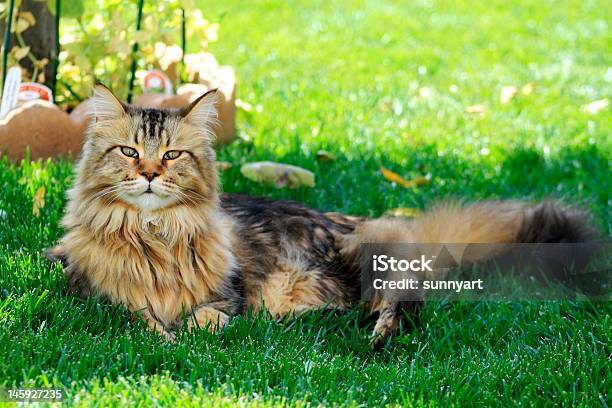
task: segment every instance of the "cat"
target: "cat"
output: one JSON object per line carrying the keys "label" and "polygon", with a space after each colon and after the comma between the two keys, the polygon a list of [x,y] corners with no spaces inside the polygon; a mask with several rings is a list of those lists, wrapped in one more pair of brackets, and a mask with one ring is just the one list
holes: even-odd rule
{"label": "cat", "polygon": [[122,104],[107,87],[97,84],[92,99],[92,119],[80,159],[75,168],[76,179],[68,194],[67,210],[61,223],[66,231],[59,244],[48,252],[50,259],[63,261],[70,288],[83,296],[106,296],[111,302],[123,305],[167,339],[173,339],[175,330],[187,323],[187,329],[206,327],[214,331],[222,329],[232,316],[265,310],[277,318],[321,307],[348,309],[362,303],[377,320],[372,335],[372,344],[377,348],[405,325],[409,316],[417,316],[425,300],[419,296],[413,301],[391,301],[379,298],[364,302],[360,300],[361,290],[359,259],[361,243],[410,242],[504,243],[523,242],[579,242],[591,239],[593,231],[587,227],[587,214],[552,202],[534,205],[516,201],[489,201],[469,205],[449,204],[439,206],[412,221],[396,219],[375,219],[320,212],[291,201],[274,201],[242,195],[220,193],[213,146],[215,119],[215,91],[208,92],[183,109],[169,110],[146,109]]}

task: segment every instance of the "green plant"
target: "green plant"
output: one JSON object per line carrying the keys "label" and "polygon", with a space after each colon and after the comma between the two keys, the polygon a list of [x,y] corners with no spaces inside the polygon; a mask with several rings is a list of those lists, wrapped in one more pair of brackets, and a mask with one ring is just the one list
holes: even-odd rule
{"label": "green plant", "polygon": [[[90,93],[95,81],[102,81],[123,97],[127,96],[131,61],[135,57],[138,70],[161,69],[176,83],[183,79],[196,79],[200,64],[213,58],[206,52],[210,43],[216,41],[219,25],[205,19],[201,10],[197,9],[193,1],[166,0],[161,2],[144,1],[141,31],[136,30],[138,2],[134,0],[127,1],[117,0],[71,0],[62,2],[60,32],[61,51],[59,55],[58,82],[56,101],[62,103],[81,99]],[[36,58],[20,34],[37,23],[32,13],[20,10],[21,0],[16,0],[15,5],[13,32],[19,43],[11,49],[9,67],[28,57],[37,68],[31,79],[41,82],[45,79],[40,76],[40,69],[50,62],[47,58]],[[185,41],[198,52],[183,55],[183,32]],[[7,17],[7,1],[0,4],[0,17]],[[132,47],[137,42],[139,46],[139,52],[132,57]],[[46,2],[54,14],[56,0]],[[183,31],[183,12],[185,16],[185,26]],[[180,64],[184,60],[190,64]]]}

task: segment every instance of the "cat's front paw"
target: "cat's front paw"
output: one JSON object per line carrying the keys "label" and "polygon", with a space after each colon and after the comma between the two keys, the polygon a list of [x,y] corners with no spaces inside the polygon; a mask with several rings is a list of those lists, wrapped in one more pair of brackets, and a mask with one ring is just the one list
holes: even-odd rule
{"label": "cat's front paw", "polygon": [[424,301],[401,301],[388,304],[380,313],[370,339],[371,346],[375,350],[383,348],[387,343],[391,337],[399,332],[403,329],[410,329],[411,325],[409,319],[414,323],[417,319],[424,305]]}
{"label": "cat's front paw", "polygon": [[175,333],[168,330],[164,327],[164,325],[159,322],[152,319],[140,316],[137,313],[135,316],[138,320],[138,318],[143,319],[147,325],[150,331],[154,332],[158,334],[165,340],[173,343],[176,339]]}
{"label": "cat's front paw", "polygon": [[382,317],[378,319],[372,333],[370,338],[370,342],[372,349],[377,350],[383,348],[388,341],[389,341],[390,337],[398,331],[400,326],[400,320],[395,315],[390,317]]}
{"label": "cat's front paw", "polygon": [[170,332],[170,331],[165,330],[159,334],[167,341],[173,343],[176,341],[176,336],[174,332]]}
{"label": "cat's front paw", "polygon": [[205,328],[214,333],[222,330],[229,322],[229,317],[227,314],[212,307],[202,306],[195,310],[192,315],[188,316],[187,321],[187,329],[190,331],[195,328]]}

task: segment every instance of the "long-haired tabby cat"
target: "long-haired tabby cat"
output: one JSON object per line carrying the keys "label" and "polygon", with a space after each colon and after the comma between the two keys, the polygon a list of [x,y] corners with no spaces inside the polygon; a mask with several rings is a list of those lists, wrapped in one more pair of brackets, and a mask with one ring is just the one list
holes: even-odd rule
{"label": "long-haired tabby cat", "polygon": [[[275,317],[326,306],[348,309],[360,302],[360,270],[357,260],[362,242],[429,242],[488,243],[582,241],[590,237],[584,214],[552,203],[530,205],[514,201],[440,206],[412,222],[389,219],[370,220],[313,210],[294,202],[274,201],[240,195],[219,194],[211,128],[215,121],[215,92],[209,92],[182,110],[143,109],[123,104],[106,88],[98,84],[93,95],[93,118],[76,172],[76,181],[68,194],[69,202],[63,223],[66,233],[59,245],[50,251],[50,257],[63,260],[69,284],[83,295],[101,295],[139,315],[154,329],[169,339],[185,320],[190,328],[194,326],[220,329],[234,315],[265,308]],[[422,302],[389,302],[381,299],[367,302],[366,308],[378,316],[373,335],[377,345],[399,329],[407,314],[417,314]]]}

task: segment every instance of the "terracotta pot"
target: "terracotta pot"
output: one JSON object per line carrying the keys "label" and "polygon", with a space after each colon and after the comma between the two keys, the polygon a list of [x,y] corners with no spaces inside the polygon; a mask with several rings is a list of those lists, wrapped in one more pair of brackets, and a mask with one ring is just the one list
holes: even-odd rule
{"label": "terracotta pot", "polygon": [[78,155],[81,149],[83,140],[81,131],[68,114],[62,111],[55,105],[45,101],[37,100],[28,102],[10,112],[7,117],[0,121],[0,151],[8,156],[10,160],[16,161],[24,158],[28,146],[30,150],[30,158],[34,160],[70,154],[74,156]]}
{"label": "terracotta pot", "polygon": [[91,103],[90,99],[86,99],[74,108],[70,114],[70,117],[77,126],[80,132],[84,135],[86,129],[87,129],[90,119],[88,113],[91,107]]}

